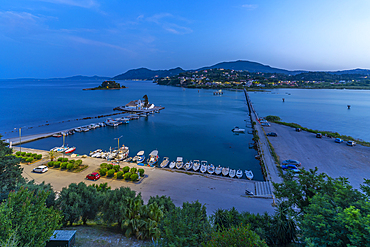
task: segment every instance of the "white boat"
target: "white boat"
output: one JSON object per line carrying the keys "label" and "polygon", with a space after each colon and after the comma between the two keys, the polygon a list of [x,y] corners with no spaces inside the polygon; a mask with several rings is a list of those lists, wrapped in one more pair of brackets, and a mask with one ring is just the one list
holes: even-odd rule
{"label": "white boat", "polygon": [[204,173],[207,171],[208,163],[207,161],[202,160],[201,163],[200,170],[203,174]]}
{"label": "white boat", "polygon": [[177,162],[174,161],[170,162],[169,167],[169,168],[173,169],[176,165],[176,163]]}
{"label": "white boat", "polygon": [[225,166],[223,169],[222,167],[222,174],[223,176],[227,176],[229,173],[229,167],[226,168]]}
{"label": "white boat", "polygon": [[81,132],[82,131],[80,127],[76,128],[75,127],[74,131],[79,132]]}
{"label": "white boat", "polygon": [[163,160],[160,165],[161,168],[165,168],[169,163],[169,158],[168,157],[164,157]]}
{"label": "white boat", "polygon": [[102,152],[98,152],[92,155],[90,156],[93,158],[101,158],[102,156]]}
{"label": "white boat", "polygon": [[148,161],[148,165],[150,166],[154,166],[158,161],[159,157],[158,154],[158,150],[153,150],[149,155]]}
{"label": "white boat", "polygon": [[207,166],[207,171],[209,174],[213,174],[215,170],[215,166],[212,164],[211,164]]}
{"label": "white boat", "polygon": [[252,180],[254,176],[253,172],[250,170],[245,170],[246,177],[250,180]]}
{"label": "white boat", "polygon": [[193,163],[193,167],[192,167],[194,171],[198,171],[200,167],[200,163],[199,160],[194,160]]}
{"label": "white boat", "polygon": [[97,150],[90,152],[90,154],[88,155],[92,156],[97,153],[103,151],[101,149],[97,149]]}
{"label": "white boat", "polygon": [[69,148],[63,146],[61,147],[56,147],[50,150],[51,151],[59,152],[63,152]]}
{"label": "white boat", "polygon": [[181,157],[177,157],[176,164],[176,168],[179,169],[183,168],[183,158]]}
{"label": "white boat", "polygon": [[106,125],[113,127],[115,127],[119,125],[119,122],[114,120],[110,118],[108,118],[105,122]]}
{"label": "white boat", "polygon": [[119,161],[125,160],[128,157],[129,153],[129,148],[127,146],[123,145],[121,146],[123,147],[119,148],[118,153],[116,159]]}
{"label": "white boat", "polygon": [[240,129],[240,128],[236,126],[231,130],[235,133],[244,133],[245,131],[245,129]]}
{"label": "white boat", "polygon": [[237,178],[241,178],[243,175],[243,174],[242,170],[238,169],[236,172],[236,176]]}
{"label": "white boat", "polygon": [[215,173],[216,175],[220,175],[222,171],[222,168],[219,164],[219,166],[215,168]]}
{"label": "white boat", "polygon": [[184,168],[186,170],[190,170],[192,168],[193,164],[193,162],[191,161],[189,161],[185,163]]}
{"label": "white boat", "polygon": [[229,177],[234,178],[236,173],[236,170],[234,169],[230,169],[229,172]]}
{"label": "white boat", "polygon": [[130,118],[129,120],[129,118],[124,118],[123,117],[122,122],[125,124],[129,123]]}
{"label": "white boat", "polygon": [[144,151],[139,151],[135,157],[134,156],[133,161],[136,161],[138,163],[142,163],[145,159]]}
{"label": "white boat", "polygon": [[75,151],[76,149],[76,147],[69,147],[71,148],[67,148],[64,152],[65,153],[71,153]]}

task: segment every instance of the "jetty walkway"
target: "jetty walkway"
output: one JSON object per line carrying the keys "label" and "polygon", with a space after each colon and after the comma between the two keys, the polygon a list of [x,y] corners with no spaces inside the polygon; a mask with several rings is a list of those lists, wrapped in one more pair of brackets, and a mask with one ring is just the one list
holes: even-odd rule
{"label": "jetty walkway", "polygon": [[280,183],[283,181],[279,176],[278,169],[275,161],[271,153],[271,150],[264,130],[259,120],[257,113],[254,108],[247,91],[244,88],[244,91],[251,118],[251,123],[255,122],[256,123],[253,127],[257,132],[259,139],[257,142],[258,146],[258,151],[262,161],[266,169],[267,175],[265,183],[255,183],[256,187],[256,191],[257,195],[271,195],[273,198],[273,190],[271,182]]}

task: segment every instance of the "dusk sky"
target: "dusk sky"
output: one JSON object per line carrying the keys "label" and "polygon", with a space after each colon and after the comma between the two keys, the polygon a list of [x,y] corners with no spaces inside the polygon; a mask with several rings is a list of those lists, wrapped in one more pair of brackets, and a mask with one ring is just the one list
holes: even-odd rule
{"label": "dusk sky", "polygon": [[134,68],[167,69],[178,67],[185,69],[194,69],[226,61],[245,60],[257,62],[279,68],[294,70],[337,70],[359,68],[370,69],[370,0],[323,0],[300,1],[286,0],[278,1],[268,0],[250,1],[188,0],[184,1],[102,0],[1,0],[0,11],[0,78],[44,78],[83,75],[115,76]]}

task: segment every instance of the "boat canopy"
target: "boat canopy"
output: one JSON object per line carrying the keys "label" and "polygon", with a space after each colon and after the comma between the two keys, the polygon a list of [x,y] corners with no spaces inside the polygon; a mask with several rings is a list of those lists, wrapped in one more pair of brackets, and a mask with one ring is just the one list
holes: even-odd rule
{"label": "boat canopy", "polygon": [[148,155],[153,156],[157,156],[158,154],[158,150],[154,150]]}
{"label": "boat canopy", "polygon": [[144,151],[140,151],[136,154],[139,156],[140,156],[144,155]]}
{"label": "boat canopy", "polygon": [[177,157],[177,161],[176,159],[177,162],[182,162],[183,161],[183,157]]}

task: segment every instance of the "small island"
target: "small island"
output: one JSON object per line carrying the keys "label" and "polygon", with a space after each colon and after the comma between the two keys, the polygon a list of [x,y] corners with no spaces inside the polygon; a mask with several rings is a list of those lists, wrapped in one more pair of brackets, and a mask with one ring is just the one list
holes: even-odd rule
{"label": "small island", "polygon": [[121,87],[120,83],[118,83],[114,81],[103,81],[101,85],[95,88],[87,88],[82,90],[104,90],[115,89],[119,89],[126,88],[123,84]]}

